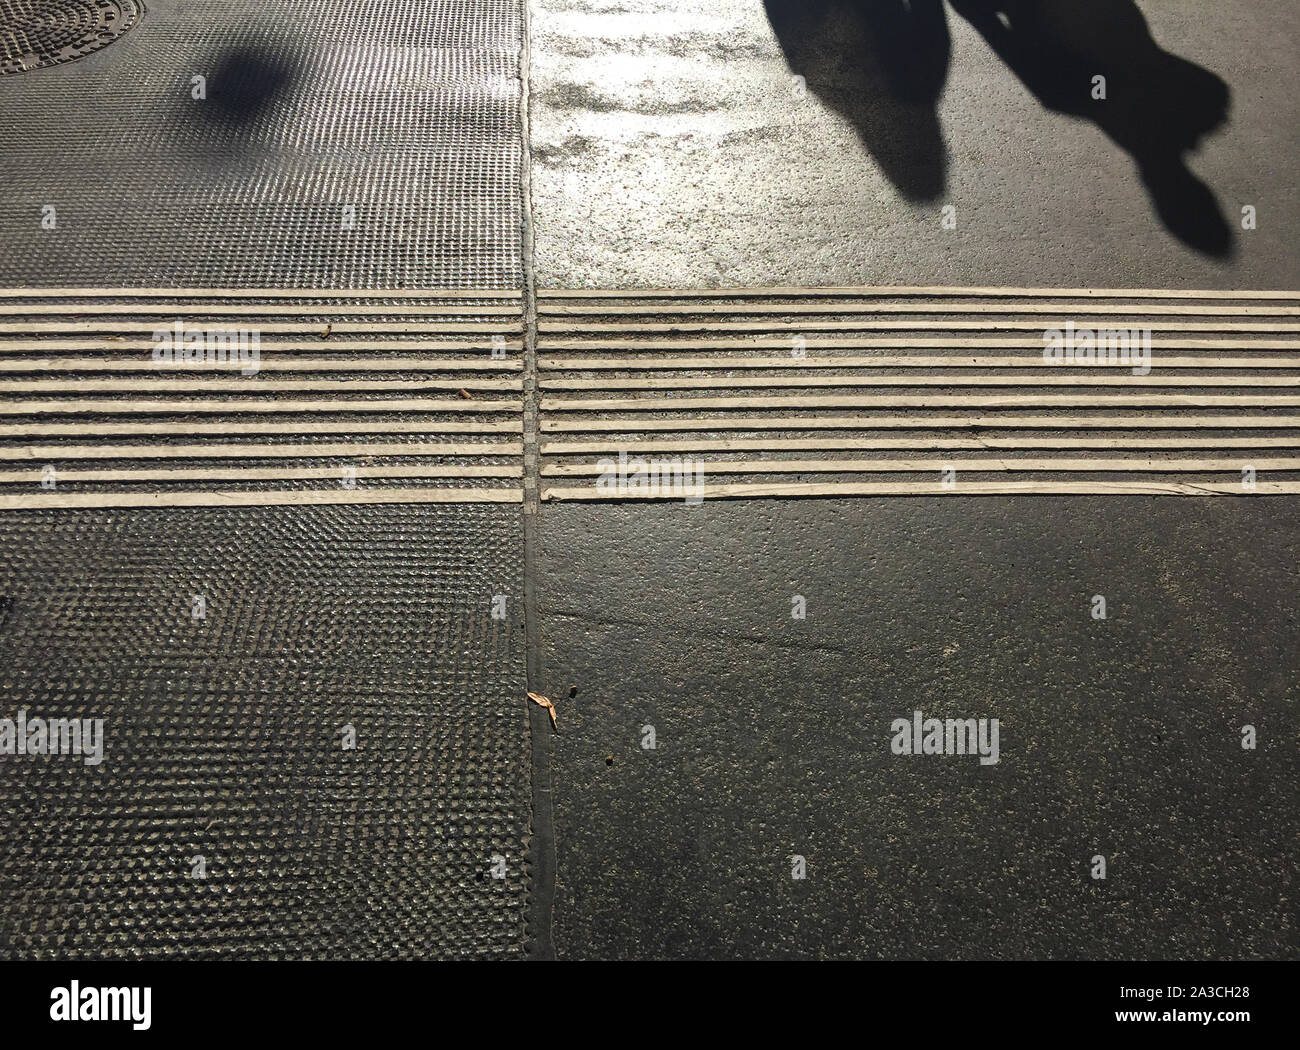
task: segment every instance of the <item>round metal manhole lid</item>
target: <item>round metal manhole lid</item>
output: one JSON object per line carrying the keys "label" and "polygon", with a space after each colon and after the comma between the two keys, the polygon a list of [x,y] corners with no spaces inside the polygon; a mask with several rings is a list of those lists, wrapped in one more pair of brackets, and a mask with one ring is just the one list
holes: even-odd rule
{"label": "round metal manhole lid", "polygon": [[112,43],[137,24],[143,12],[143,4],[135,0],[0,0],[0,76],[73,61]]}

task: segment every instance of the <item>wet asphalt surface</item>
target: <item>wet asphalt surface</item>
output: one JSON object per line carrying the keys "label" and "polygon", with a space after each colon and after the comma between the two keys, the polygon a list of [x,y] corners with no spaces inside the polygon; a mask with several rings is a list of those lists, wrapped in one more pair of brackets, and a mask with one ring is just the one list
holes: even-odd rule
{"label": "wet asphalt surface", "polygon": [[[543,684],[560,706],[550,759],[556,851],[553,940],[559,958],[1294,958],[1300,945],[1293,914],[1297,806],[1296,509],[1290,498],[1254,502],[1042,497],[542,507],[536,581]],[[1299,285],[1296,100],[1289,88],[1300,24],[1289,4],[1141,3],[1124,3],[1004,5],[1013,34],[988,4],[895,4],[629,3],[541,0],[532,5],[533,199],[538,287],[920,284],[1287,288]],[[893,755],[890,722],[917,709],[939,717],[999,717],[1002,759]],[[1110,111],[1101,116],[1069,86],[1094,68],[1108,77]],[[807,599],[807,620],[791,620],[792,596]],[[1106,621],[1090,616],[1095,594],[1108,598]],[[1257,228],[1240,229],[1243,205],[1255,205]],[[1256,751],[1240,747],[1245,724],[1259,732]],[[941,227],[943,205],[956,206],[956,230]],[[1105,882],[1090,875],[1095,855],[1107,860]]]}
{"label": "wet asphalt surface", "polygon": [[[1296,727],[1297,519],[1294,505],[1165,498],[926,499],[566,508],[545,513],[541,589],[545,678],[562,698],[552,766],[558,865],[554,942],[559,957],[678,958],[1285,958],[1295,956]],[[893,755],[891,722],[920,708],[927,717],[1000,719],[1000,761],[982,766],[977,757]],[[1257,750],[1241,749],[1242,725],[1257,729]],[[1091,618],[1093,595],[1107,597],[1107,620]],[[1107,880],[1093,881],[1089,865],[1106,856]],[[792,855],[806,858],[806,879],[792,879]],[[792,619],[792,596],[806,599],[806,620]]]}
{"label": "wet asphalt surface", "polygon": [[[1293,5],[1283,0],[1236,5],[1170,0],[1060,0],[1002,5],[1003,11],[1041,12],[1004,30],[994,3],[924,0],[877,3],[730,0],[702,6],[682,0],[536,0],[532,5],[532,150],[538,286],[688,286],[912,284],[1295,288],[1300,270],[1300,190],[1295,172],[1300,105],[1291,86],[1300,33]],[[1108,76],[1106,102],[1091,99],[1091,76]],[[1244,205],[1256,207],[1257,229],[1239,229]],[[956,229],[941,227],[943,205],[956,208]]]}

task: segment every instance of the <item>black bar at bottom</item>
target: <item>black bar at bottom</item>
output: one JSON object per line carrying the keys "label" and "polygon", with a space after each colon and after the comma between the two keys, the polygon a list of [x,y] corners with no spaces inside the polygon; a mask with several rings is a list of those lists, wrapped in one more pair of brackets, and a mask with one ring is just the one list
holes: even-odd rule
{"label": "black bar at bottom", "polygon": [[1083,1037],[1125,1029],[1232,1039],[1294,1029],[1296,963],[1068,962],[893,962],[829,963],[820,968],[781,963],[694,964],[579,964],[558,968],[482,963],[149,962],[0,962],[6,1034],[96,1039],[111,1029],[130,1038],[201,1037],[208,1046],[216,1038],[263,1033],[329,1038],[402,1036],[414,1028],[464,1041],[520,1038],[538,1021],[558,1038],[615,1039],[622,1033],[660,1027],[678,1037],[716,1025],[810,1025],[808,1039],[830,1037],[825,1025],[839,1018],[863,1035],[897,1029],[926,1035],[1076,1034]]}

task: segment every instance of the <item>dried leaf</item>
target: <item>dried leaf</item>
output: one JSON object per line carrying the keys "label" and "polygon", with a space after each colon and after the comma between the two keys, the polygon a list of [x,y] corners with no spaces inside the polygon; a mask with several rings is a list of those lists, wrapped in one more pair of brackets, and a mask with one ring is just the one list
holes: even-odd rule
{"label": "dried leaf", "polygon": [[473,395],[463,388],[458,391],[460,397],[468,400],[473,399]]}
{"label": "dried leaf", "polygon": [[529,691],[527,695],[529,699],[547,709],[554,728],[558,728],[556,717],[556,711],[553,703],[549,698]]}

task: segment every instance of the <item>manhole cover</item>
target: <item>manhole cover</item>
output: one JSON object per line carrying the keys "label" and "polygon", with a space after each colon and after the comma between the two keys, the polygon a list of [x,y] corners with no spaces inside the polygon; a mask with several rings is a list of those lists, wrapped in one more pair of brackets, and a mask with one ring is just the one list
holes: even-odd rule
{"label": "manhole cover", "polygon": [[0,0],[0,75],[16,73],[75,60],[111,43],[137,24],[144,6],[136,0]]}

